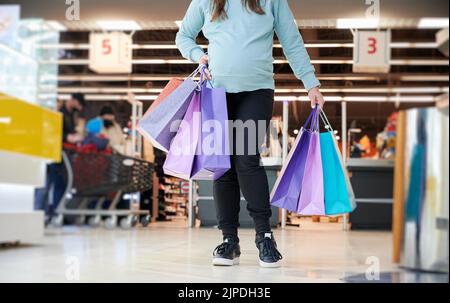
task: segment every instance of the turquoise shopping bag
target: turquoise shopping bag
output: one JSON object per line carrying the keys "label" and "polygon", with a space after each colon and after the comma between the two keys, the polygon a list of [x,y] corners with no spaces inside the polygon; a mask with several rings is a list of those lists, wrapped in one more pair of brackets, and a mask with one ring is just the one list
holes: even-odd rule
{"label": "turquoise shopping bag", "polygon": [[336,215],[349,213],[353,211],[356,206],[352,201],[352,197],[351,186],[342,164],[342,159],[336,144],[332,128],[322,111],[321,115],[327,127],[328,131],[320,134],[320,142],[322,162],[324,188],[325,210],[326,215]]}

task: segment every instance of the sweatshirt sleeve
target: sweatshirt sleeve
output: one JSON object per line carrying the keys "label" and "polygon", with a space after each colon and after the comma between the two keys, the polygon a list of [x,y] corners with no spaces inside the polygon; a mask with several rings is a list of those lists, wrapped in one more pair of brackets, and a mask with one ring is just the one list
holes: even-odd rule
{"label": "sweatshirt sleeve", "polygon": [[316,79],[314,66],[310,63],[310,58],[305,48],[303,39],[301,36],[291,10],[289,7],[287,0],[275,0],[274,5],[275,31],[283,48],[283,51],[296,77],[302,81],[306,89],[309,90],[312,88],[320,86],[320,82]]}
{"label": "sweatshirt sleeve", "polygon": [[198,63],[201,58],[205,54],[202,48],[196,43],[196,39],[198,35],[202,29],[204,22],[204,14],[200,4],[200,0],[193,0],[190,5],[183,20],[179,30],[176,36],[176,44],[181,53],[183,57],[196,63]]}

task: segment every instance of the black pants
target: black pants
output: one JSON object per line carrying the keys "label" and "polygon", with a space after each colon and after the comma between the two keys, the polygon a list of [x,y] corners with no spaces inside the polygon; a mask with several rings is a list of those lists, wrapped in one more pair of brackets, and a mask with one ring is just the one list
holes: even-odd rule
{"label": "black pants", "polygon": [[[263,89],[255,91],[227,94],[227,100],[229,120],[246,122],[253,121],[258,125],[258,121],[265,124],[264,132],[257,132],[257,140],[249,140],[250,136],[248,129],[234,128],[232,134],[232,144],[231,169],[223,176],[214,182],[214,196],[219,226],[224,236],[237,236],[237,230],[239,226],[240,196],[241,191],[248,204],[247,208],[254,221],[256,232],[270,232],[270,222],[271,212],[268,182],[265,170],[260,164],[259,148],[263,141],[265,133],[269,125],[272,115],[274,99],[274,91],[269,89]],[[246,145],[242,154],[242,141]],[[239,140],[240,136],[244,136],[244,140]]]}

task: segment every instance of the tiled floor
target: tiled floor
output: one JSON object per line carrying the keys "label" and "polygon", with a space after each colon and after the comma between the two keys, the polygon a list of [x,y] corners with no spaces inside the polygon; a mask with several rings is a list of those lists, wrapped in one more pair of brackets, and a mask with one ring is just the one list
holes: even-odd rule
{"label": "tiled floor", "polygon": [[4,248],[0,249],[0,282],[70,282],[74,279],[83,282],[342,282],[343,278],[358,275],[364,279],[366,270],[372,265],[379,263],[380,271],[387,272],[398,271],[391,261],[391,235],[387,232],[342,232],[338,224],[322,224],[309,228],[291,228],[274,231],[280,250],[284,254],[283,267],[279,269],[261,269],[257,262],[257,251],[253,243],[254,235],[252,230],[240,230],[242,254],[240,265],[231,268],[215,267],[210,265],[212,251],[220,240],[219,231],[211,228],[189,229],[172,224],[155,224],[147,229],[137,229],[129,231],[119,230],[109,231],[101,228],[97,229],[70,227],[48,230],[43,245],[37,246]]}

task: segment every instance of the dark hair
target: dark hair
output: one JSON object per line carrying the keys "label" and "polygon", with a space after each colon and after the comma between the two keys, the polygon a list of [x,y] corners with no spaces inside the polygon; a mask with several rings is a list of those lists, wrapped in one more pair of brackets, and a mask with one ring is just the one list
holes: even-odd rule
{"label": "dark hair", "polygon": [[114,111],[112,107],[110,106],[103,106],[100,111],[100,116],[106,115],[107,114],[114,115]]}
{"label": "dark hair", "polygon": [[[227,18],[227,14],[225,10],[225,6],[226,6],[228,0],[212,0],[212,12],[213,10],[211,21],[215,21],[218,19],[222,20]],[[266,14],[261,6],[260,0],[241,0],[242,4],[249,10],[260,15]]]}
{"label": "dark hair", "polygon": [[85,99],[83,94],[79,93],[76,93],[71,95],[71,98],[77,100],[80,104],[80,105],[84,107],[85,105]]}

